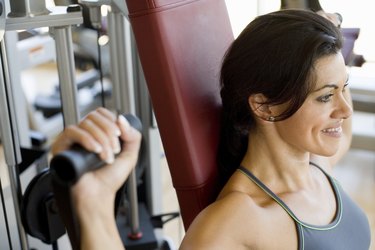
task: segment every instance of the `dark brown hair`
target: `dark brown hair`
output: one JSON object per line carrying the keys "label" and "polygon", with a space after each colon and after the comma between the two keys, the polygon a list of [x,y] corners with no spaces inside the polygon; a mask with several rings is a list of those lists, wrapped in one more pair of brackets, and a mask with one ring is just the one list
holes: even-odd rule
{"label": "dark brown hair", "polygon": [[218,156],[219,166],[225,182],[239,165],[247,149],[248,137],[248,131],[255,126],[255,120],[248,103],[249,96],[260,93],[266,96],[269,100],[264,104],[273,105],[289,103],[289,105],[285,112],[278,116],[276,120],[283,120],[294,114],[301,106],[314,87],[314,64],[319,58],[339,52],[342,46],[342,39],[340,31],[328,20],[310,11],[298,10],[282,10],[257,17],[249,24],[232,44],[225,55],[221,71],[221,79],[222,117],[220,141]]}

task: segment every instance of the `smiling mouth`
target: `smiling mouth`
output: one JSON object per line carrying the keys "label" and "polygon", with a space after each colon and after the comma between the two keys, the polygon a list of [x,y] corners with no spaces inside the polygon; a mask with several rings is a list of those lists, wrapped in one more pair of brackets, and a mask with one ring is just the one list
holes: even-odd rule
{"label": "smiling mouth", "polygon": [[340,134],[342,131],[342,127],[340,126],[341,127],[333,128],[327,128],[322,130],[323,133],[332,134]]}

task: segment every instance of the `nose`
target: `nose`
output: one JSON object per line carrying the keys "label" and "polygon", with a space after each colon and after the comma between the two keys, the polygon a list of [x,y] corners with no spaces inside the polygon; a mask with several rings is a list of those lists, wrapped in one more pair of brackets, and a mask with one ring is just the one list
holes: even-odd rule
{"label": "nose", "polygon": [[336,117],[340,118],[341,119],[346,119],[350,117],[352,115],[353,111],[352,101],[349,93],[342,93],[338,101],[336,113]]}

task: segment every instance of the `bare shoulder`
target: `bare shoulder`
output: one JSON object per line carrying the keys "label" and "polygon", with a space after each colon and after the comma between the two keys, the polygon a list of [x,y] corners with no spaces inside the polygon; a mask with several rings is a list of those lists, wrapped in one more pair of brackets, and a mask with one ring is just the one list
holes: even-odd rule
{"label": "bare shoulder", "polygon": [[181,245],[181,249],[248,249],[251,236],[259,235],[259,230],[261,225],[260,221],[263,216],[259,216],[261,212],[259,208],[247,194],[240,192],[231,192],[226,195],[209,206],[200,213],[189,228]]}

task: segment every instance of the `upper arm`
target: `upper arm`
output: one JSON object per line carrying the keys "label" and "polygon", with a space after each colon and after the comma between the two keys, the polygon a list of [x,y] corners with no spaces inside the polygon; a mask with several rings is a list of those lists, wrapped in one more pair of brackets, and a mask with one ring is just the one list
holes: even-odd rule
{"label": "upper arm", "polygon": [[249,197],[243,194],[230,194],[214,203],[202,211],[193,222],[186,233],[181,245],[180,249],[184,250],[197,249],[216,249],[246,249],[245,245],[248,246],[248,241],[251,236],[256,234],[251,233],[252,228],[258,228],[253,224],[256,223],[256,219],[250,219],[251,223],[247,223],[249,214],[255,215],[255,213],[249,213],[248,208]]}
{"label": "upper arm", "polygon": [[[228,248],[227,244],[230,244],[221,236],[226,234],[225,233],[226,228],[218,225],[220,223],[220,219],[218,219],[218,213],[214,211],[211,207],[209,207],[202,211],[193,222],[190,226],[186,233],[179,249],[184,250],[205,249],[210,250],[219,249],[225,247],[225,249],[229,249]],[[214,222],[216,218],[217,222]]]}

